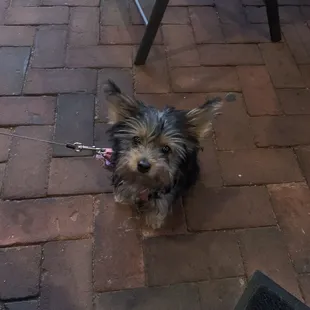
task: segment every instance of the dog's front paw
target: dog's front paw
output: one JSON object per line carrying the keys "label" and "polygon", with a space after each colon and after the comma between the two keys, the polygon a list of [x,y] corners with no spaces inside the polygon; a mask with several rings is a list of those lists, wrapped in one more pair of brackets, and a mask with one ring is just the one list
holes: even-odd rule
{"label": "dog's front paw", "polygon": [[165,216],[155,211],[153,211],[151,212],[146,214],[146,225],[150,227],[155,230],[162,228],[165,222]]}

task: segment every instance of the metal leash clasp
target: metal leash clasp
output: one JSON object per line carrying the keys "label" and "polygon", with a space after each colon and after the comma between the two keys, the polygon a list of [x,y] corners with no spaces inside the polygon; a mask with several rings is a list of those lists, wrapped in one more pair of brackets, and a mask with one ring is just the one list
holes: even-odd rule
{"label": "metal leash clasp", "polygon": [[89,146],[83,145],[83,144],[79,142],[76,142],[72,144],[66,144],[67,148],[73,149],[76,152],[80,152],[84,150],[89,150],[95,152],[96,154],[100,154],[100,153],[104,152],[105,148],[100,148],[93,146]]}

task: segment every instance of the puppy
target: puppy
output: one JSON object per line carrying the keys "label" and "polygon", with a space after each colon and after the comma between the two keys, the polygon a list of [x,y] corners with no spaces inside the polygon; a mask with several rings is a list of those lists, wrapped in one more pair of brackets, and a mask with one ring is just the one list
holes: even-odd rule
{"label": "puppy", "polygon": [[188,111],[167,107],[162,110],[147,105],[124,94],[114,82],[110,80],[103,86],[108,104],[108,116],[109,122],[112,126],[108,131],[112,145],[113,153],[111,158],[112,170],[112,180],[114,188],[115,202],[134,205],[138,210],[145,211],[147,225],[154,229],[161,228],[174,202],[196,183],[199,175],[198,153],[201,149],[201,142],[211,131],[211,124],[213,116],[217,113],[222,104],[219,98],[209,100],[201,106]]}

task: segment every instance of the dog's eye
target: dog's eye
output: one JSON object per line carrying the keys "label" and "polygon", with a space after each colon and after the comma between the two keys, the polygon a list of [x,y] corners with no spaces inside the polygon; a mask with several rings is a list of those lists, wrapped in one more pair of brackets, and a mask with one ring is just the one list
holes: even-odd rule
{"label": "dog's eye", "polygon": [[138,145],[142,142],[141,141],[140,137],[136,136],[134,136],[133,139],[133,143],[134,145]]}
{"label": "dog's eye", "polygon": [[170,152],[171,150],[169,146],[165,145],[167,146],[163,146],[162,148],[162,152],[165,154],[171,153]]}

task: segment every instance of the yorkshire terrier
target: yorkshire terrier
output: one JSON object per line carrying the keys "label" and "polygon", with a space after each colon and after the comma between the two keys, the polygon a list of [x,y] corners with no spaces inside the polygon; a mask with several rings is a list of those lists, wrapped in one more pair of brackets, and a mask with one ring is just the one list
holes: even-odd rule
{"label": "yorkshire terrier", "polygon": [[108,131],[112,145],[113,152],[111,157],[112,171],[112,180],[114,188],[115,202],[133,205],[139,210],[144,210],[146,214],[146,224],[155,230],[162,227],[169,212],[174,202],[196,183],[199,176],[198,154],[201,149],[201,141],[212,131],[211,127],[212,119],[221,106],[221,100],[217,98],[208,101],[201,106],[188,111],[177,109],[173,107],[167,107],[162,110],[147,105],[124,94],[114,82],[109,80],[104,86],[108,107],[108,116],[109,122],[112,126]]}

